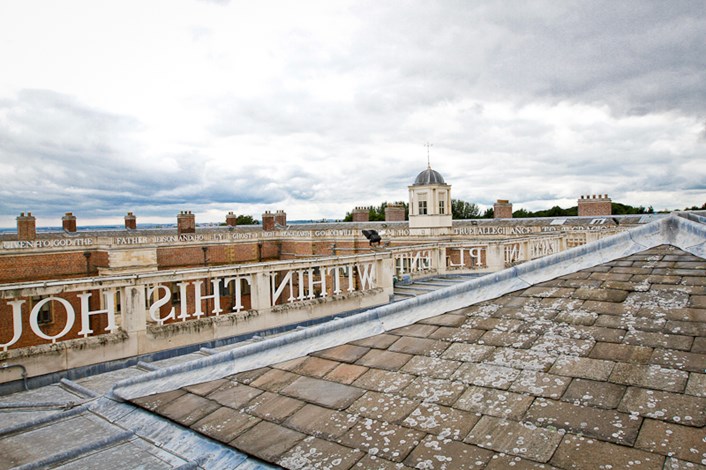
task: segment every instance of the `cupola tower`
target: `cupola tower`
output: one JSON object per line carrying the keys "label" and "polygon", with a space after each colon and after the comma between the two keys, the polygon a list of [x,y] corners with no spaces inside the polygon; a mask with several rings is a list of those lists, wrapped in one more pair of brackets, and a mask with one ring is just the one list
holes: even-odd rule
{"label": "cupola tower", "polygon": [[448,233],[452,225],[451,200],[451,186],[445,183],[444,179],[440,173],[434,170],[428,165],[427,169],[418,174],[413,184],[409,188],[409,226],[411,235],[439,235]]}

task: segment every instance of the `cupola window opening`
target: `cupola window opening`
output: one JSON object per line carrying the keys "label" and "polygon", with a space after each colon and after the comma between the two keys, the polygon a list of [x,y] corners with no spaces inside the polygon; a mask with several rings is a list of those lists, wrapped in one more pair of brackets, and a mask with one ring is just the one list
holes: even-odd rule
{"label": "cupola window opening", "polygon": [[421,215],[425,215],[428,213],[427,206],[427,197],[426,193],[420,193],[418,196],[418,209],[419,207],[418,213]]}

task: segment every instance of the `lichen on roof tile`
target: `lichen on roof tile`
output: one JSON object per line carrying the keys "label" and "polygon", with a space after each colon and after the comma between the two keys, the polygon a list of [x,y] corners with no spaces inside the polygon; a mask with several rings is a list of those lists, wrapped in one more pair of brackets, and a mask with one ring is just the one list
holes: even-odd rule
{"label": "lichen on roof tile", "polygon": [[[221,414],[223,428],[235,435],[231,445],[247,453],[290,469],[338,465],[342,468],[394,468],[398,465],[418,468],[505,467],[538,464],[564,469],[596,466],[660,468],[666,463],[706,465],[706,342],[705,338],[706,306],[699,279],[706,279],[702,259],[670,245],[662,245],[557,277],[555,285],[528,288],[460,308],[366,339],[356,339],[279,366],[284,369],[263,368],[253,375],[244,371],[229,378],[240,385],[210,389],[208,385],[187,389],[208,391],[200,400],[218,397],[217,410],[193,425],[191,413],[172,413],[170,418],[213,436]],[[160,414],[166,405],[161,397],[181,398],[184,390],[133,401]],[[244,419],[228,428],[235,412]],[[238,396],[228,402],[229,391]]]}

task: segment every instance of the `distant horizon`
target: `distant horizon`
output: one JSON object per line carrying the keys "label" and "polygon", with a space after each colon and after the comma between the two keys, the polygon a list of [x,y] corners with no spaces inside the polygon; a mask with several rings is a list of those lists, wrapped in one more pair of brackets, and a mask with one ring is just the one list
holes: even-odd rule
{"label": "distant horizon", "polygon": [[[77,225],[77,231],[102,230],[118,230],[125,229],[124,223],[116,224],[89,224]],[[288,225],[320,223],[345,223],[342,218],[339,219],[303,219],[287,220]],[[177,227],[176,221],[172,222],[159,223],[145,222],[143,223],[138,221],[137,230],[144,229],[173,228]],[[36,227],[36,232],[42,232],[63,231],[62,225],[38,225]],[[197,222],[196,227],[210,227],[227,226],[224,221],[218,222]],[[0,233],[15,233],[18,227],[15,225],[10,227],[0,227]],[[654,214],[667,213],[684,210],[685,209],[654,210]],[[260,219],[255,219],[259,223],[255,224],[240,224],[237,226],[248,226],[252,227],[261,226],[262,222]],[[621,216],[627,216],[650,215],[646,213],[644,214],[613,214],[612,217]],[[456,220],[494,220],[492,219],[453,219]],[[569,216],[547,216],[547,218],[561,218]],[[513,208],[513,212],[522,208]],[[570,209],[570,207],[561,209]]]}
{"label": "distant horizon", "polygon": [[[99,224],[77,225],[77,231],[93,229],[104,229],[108,230],[117,229],[125,229],[124,223],[118,224]],[[141,229],[164,228],[176,228],[178,223],[152,223],[146,222],[137,224],[137,230]],[[36,232],[45,232],[57,230],[62,232],[64,227],[60,224],[51,226],[47,225],[44,226],[36,225]],[[325,221],[321,219],[311,220],[302,220],[288,220],[287,224],[299,224],[323,222],[323,223],[336,222],[336,219],[329,219]],[[224,222],[197,222],[196,227],[207,227],[226,226]],[[16,226],[11,227],[0,227],[0,232],[4,233],[16,231]],[[261,219],[258,224],[240,224],[237,226],[261,226]]]}
{"label": "distant horizon", "polygon": [[[77,229],[80,231],[82,229],[102,227],[108,229],[120,229],[124,228],[124,222],[114,223],[91,223],[81,224],[81,216],[75,213],[74,214],[77,218]],[[138,218],[138,228],[156,228],[161,227],[168,228],[177,226],[176,215],[173,217],[173,221],[155,222],[146,221],[141,223],[139,215],[135,214]],[[327,223],[341,221],[346,217],[345,212],[341,218],[325,218],[297,219],[287,220],[288,224],[298,224],[322,222]],[[225,224],[225,213],[220,221],[205,221],[199,222],[199,214],[195,213],[197,226],[216,226]],[[36,230],[41,231],[62,230],[61,223],[54,225],[36,223]],[[653,205],[632,205],[632,207],[642,207],[646,208],[653,207],[655,213],[666,213],[685,210],[685,208],[661,209],[657,209]],[[0,226],[0,233],[4,233],[16,231],[16,223],[11,226]],[[261,219],[252,216],[259,224],[239,224],[244,226],[251,225],[261,225]],[[528,210],[523,207],[513,204],[513,212],[523,209]],[[529,212],[535,212],[552,209],[555,205],[547,208],[542,208]],[[565,207],[558,206],[564,209],[570,209],[576,207],[576,205]],[[612,202],[617,204],[630,205],[624,203],[613,200]],[[484,209],[483,206],[477,204],[482,213]],[[376,204],[372,204],[371,207],[378,207],[380,203]],[[57,220],[61,222],[61,215]],[[35,216],[38,222],[40,218]]]}

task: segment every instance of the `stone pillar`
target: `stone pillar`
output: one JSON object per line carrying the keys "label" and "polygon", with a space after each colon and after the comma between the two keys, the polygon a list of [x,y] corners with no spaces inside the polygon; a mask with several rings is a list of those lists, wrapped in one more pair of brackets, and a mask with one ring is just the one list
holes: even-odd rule
{"label": "stone pillar", "polygon": [[136,222],[136,216],[132,213],[134,212],[128,212],[126,216],[124,218],[125,228],[129,230],[136,230],[137,227]]}
{"label": "stone pillar", "polygon": [[17,219],[17,236],[18,240],[23,241],[28,241],[36,239],[36,220],[34,216],[32,216],[31,212],[28,212],[26,216],[23,211]]}
{"label": "stone pillar", "polygon": [[365,207],[355,207],[352,212],[352,222],[369,222],[369,209]]}
{"label": "stone pillar", "polygon": [[496,242],[494,242],[489,244],[486,250],[486,266],[491,272],[500,271],[505,269],[504,248],[503,244]]}
{"label": "stone pillar", "polygon": [[237,225],[237,217],[234,213],[233,211],[229,211],[227,215],[226,216],[226,225],[232,227],[236,227]]}
{"label": "stone pillar", "polygon": [[62,219],[62,228],[67,232],[72,232],[72,233],[77,231],[77,221],[76,217],[70,212],[66,212]]}
{"label": "stone pillar", "polygon": [[507,200],[498,199],[496,203],[495,203],[493,207],[494,213],[494,218],[501,219],[512,218],[512,204]]}
{"label": "stone pillar", "polygon": [[586,195],[586,196],[581,195],[577,202],[578,202],[578,216],[610,216],[612,213],[612,202],[608,195],[594,195],[590,196]]}
{"label": "stone pillar", "polygon": [[274,230],[275,226],[275,215],[273,214],[269,211],[264,211],[266,212],[262,214],[262,226],[264,231],[270,231]]}
{"label": "stone pillar", "polygon": [[448,260],[448,256],[447,247],[443,246],[444,245],[439,245],[438,252],[438,271],[437,271],[439,275],[444,275],[448,273],[448,266],[447,264]]}
{"label": "stone pillar", "polygon": [[405,221],[405,209],[404,204],[398,203],[388,203],[385,208],[385,221],[393,222],[396,221]]}
{"label": "stone pillar", "polygon": [[146,286],[130,286],[122,289],[121,292],[122,301],[121,306],[121,328],[126,331],[131,339],[137,343],[133,345],[136,349],[133,354],[138,354],[148,352],[149,347],[146,338],[147,319],[148,313],[146,305]]}
{"label": "stone pillar", "polygon": [[391,300],[394,295],[394,284],[393,280],[395,273],[395,262],[393,257],[388,258],[382,258],[376,261],[376,267],[377,271],[376,282],[383,290],[386,293]]}
{"label": "stone pillar", "polygon": [[275,224],[284,227],[287,225],[287,218],[286,213],[282,210],[277,210],[276,214],[275,215]]}
{"label": "stone pillar", "polygon": [[260,312],[267,311],[272,307],[270,294],[271,284],[271,280],[270,273],[266,272],[259,272],[252,275],[251,296],[251,308]]}
{"label": "stone pillar", "polygon": [[177,229],[179,235],[184,234],[195,233],[196,229],[195,219],[195,215],[190,211],[181,211],[177,216]]}

